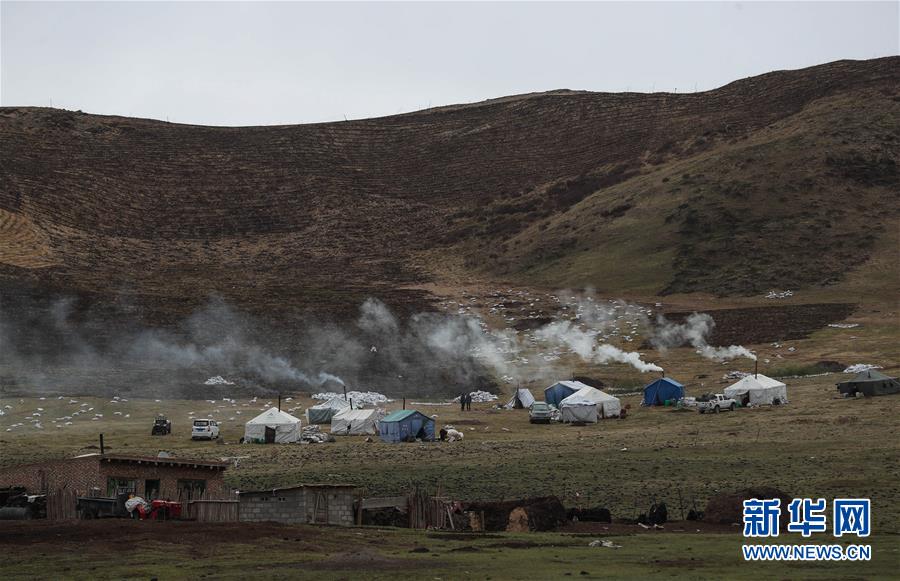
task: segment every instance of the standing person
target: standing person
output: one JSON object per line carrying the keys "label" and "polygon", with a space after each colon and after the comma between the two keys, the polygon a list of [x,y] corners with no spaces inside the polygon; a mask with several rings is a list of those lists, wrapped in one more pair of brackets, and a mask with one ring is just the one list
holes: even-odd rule
{"label": "standing person", "polygon": [[459,400],[460,398],[461,411],[465,411],[466,407],[466,394],[461,392]]}
{"label": "standing person", "polygon": [[466,407],[467,411],[471,411],[471,408],[472,398],[471,394],[466,394]]}

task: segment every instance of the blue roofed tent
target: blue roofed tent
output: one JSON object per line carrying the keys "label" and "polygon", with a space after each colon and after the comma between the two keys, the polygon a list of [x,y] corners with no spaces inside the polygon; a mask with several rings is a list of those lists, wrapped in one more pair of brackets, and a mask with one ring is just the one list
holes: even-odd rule
{"label": "blue roofed tent", "polygon": [[647,406],[655,406],[664,405],[667,400],[679,400],[684,398],[684,386],[676,380],[667,377],[663,377],[652,382],[644,387],[642,405]]}
{"label": "blue roofed tent", "polygon": [[562,400],[579,391],[584,388],[589,386],[579,381],[560,381],[544,389],[545,402],[558,408]]}
{"label": "blue roofed tent", "polygon": [[408,441],[418,438],[424,441],[433,441],[435,436],[435,424],[433,419],[415,410],[398,410],[388,415],[381,420],[379,426],[379,431],[382,441],[390,443]]}

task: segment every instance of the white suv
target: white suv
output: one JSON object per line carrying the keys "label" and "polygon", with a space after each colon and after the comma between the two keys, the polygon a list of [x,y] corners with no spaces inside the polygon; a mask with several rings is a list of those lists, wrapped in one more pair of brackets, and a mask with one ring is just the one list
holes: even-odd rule
{"label": "white suv", "polygon": [[192,429],[191,439],[207,439],[211,440],[219,437],[219,428],[217,423],[215,420],[207,419],[194,419]]}

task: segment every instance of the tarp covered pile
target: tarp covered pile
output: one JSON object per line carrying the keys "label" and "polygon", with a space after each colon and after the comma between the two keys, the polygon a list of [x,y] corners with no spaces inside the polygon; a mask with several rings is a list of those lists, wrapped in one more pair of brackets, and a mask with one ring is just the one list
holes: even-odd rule
{"label": "tarp covered pile", "polygon": [[[364,392],[356,391],[347,391],[346,396],[347,400],[351,402],[354,408],[371,407],[390,401],[385,395],[377,392],[368,391]],[[310,399],[327,401],[337,398],[344,399],[344,394],[333,392],[320,392],[312,395]]]}
{"label": "tarp covered pile", "polygon": [[332,442],[335,440],[333,436],[322,431],[318,425],[309,425],[301,429],[301,442],[306,443],[319,443]]}
{"label": "tarp covered pile", "polygon": [[[489,392],[478,390],[480,391],[474,391],[469,393],[472,399],[472,403],[484,403],[498,400],[498,396],[495,395]],[[459,402],[460,398],[456,397],[451,401]]]}

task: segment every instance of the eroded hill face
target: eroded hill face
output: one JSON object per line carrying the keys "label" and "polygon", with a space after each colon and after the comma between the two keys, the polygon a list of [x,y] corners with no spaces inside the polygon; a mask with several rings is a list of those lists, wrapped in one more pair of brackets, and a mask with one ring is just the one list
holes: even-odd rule
{"label": "eroded hill face", "polygon": [[[798,71],[771,73],[698,94],[603,94],[565,91],[521,96],[377,119],[298,126],[227,128],[192,126],[36,108],[0,108],[0,306],[21,313],[45,313],[59,297],[74,297],[72,314],[119,328],[131,322],[173,328],[215,295],[283,331],[288,345],[297,321],[354,317],[365,297],[377,296],[401,313],[428,309],[433,297],[413,287],[428,282],[460,286],[472,279],[550,288],[592,287],[613,297],[700,292],[726,296],[754,294],[773,288],[805,288],[836,284],[879,249],[897,224],[900,150],[900,57],[858,62],[844,61]],[[97,338],[114,342],[114,334],[100,324]]]}

